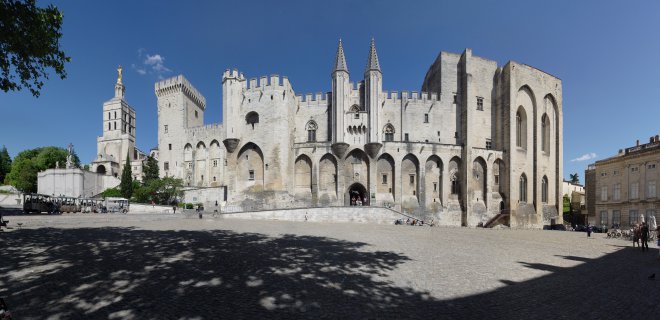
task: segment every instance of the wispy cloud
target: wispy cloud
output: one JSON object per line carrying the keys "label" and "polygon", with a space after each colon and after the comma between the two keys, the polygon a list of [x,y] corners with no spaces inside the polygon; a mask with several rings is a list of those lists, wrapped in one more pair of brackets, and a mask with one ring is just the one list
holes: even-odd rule
{"label": "wispy cloud", "polygon": [[160,54],[151,54],[147,53],[145,49],[141,48],[138,51],[138,58],[140,62],[136,64],[132,64],[133,69],[140,75],[154,74],[157,78],[162,79],[166,73],[173,71],[165,66],[165,57]]}
{"label": "wispy cloud", "polygon": [[592,152],[590,153],[588,153],[574,159],[570,160],[572,162],[579,162],[593,159],[597,157],[597,154]]}

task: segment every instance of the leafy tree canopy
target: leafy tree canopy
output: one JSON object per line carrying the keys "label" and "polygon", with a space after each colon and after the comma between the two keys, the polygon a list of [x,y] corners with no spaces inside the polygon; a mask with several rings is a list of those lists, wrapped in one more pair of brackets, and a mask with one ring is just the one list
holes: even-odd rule
{"label": "leafy tree canopy", "polygon": [[122,173],[120,185],[120,189],[123,197],[127,199],[131,199],[133,192],[133,181],[132,172],[129,155],[127,153],[125,164]]}
{"label": "leafy tree canopy", "polygon": [[[37,192],[37,176],[38,172],[48,169],[55,168],[58,162],[61,167],[65,166],[68,153],[66,149],[51,146],[25,150],[21,152],[16,156],[11,164],[11,169],[5,180],[9,184],[24,192]],[[80,159],[74,154],[73,159],[74,166],[80,166]]]}
{"label": "leafy tree canopy", "polygon": [[155,180],[159,178],[159,170],[158,163],[156,159],[150,156],[148,156],[146,162],[144,166],[144,180],[145,184],[153,180]]}
{"label": "leafy tree canopy", "polygon": [[0,184],[2,184],[5,180],[6,175],[10,172],[11,166],[12,161],[5,146],[3,146],[3,147],[0,151]]}
{"label": "leafy tree canopy", "polygon": [[105,190],[100,194],[102,198],[111,197],[122,197],[122,194],[118,187],[117,189],[116,187],[114,188],[109,188]]}
{"label": "leafy tree canopy", "polygon": [[36,0],[0,0],[0,87],[4,92],[20,90],[24,87],[31,91],[33,96],[38,97],[44,84],[43,79],[48,79],[47,69],[51,67],[62,80],[67,76],[63,65],[70,60],[60,48],[61,29],[63,20],[63,14],[52,4],[45,8],[36,7]]}

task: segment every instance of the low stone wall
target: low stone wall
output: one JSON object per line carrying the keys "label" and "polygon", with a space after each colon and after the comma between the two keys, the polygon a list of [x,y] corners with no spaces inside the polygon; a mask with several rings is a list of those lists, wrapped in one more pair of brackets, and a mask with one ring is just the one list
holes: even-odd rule
{"label": "low stone wall", "polygon": [[[173,213],[173,207],[171,206],[152,205],[148,204],[140,204],[130,203],[129,213]],[[182,208],[177,208],[177,212],[178,211]]]}
{"label": "low stone wall", "polygon": [[22,205],[22,194],[0,194],[0,206],[18,206]]}
{"label": "low stone wall", "polygon": [[293,209],[271,210],[235,213],[228,213],[222,214],[222,218],[235,219],[248,219],[271,220],[324,222],[347,222],[387,224],[393,224],[396,219],[407,219],[408,217],[391,210],[385,208],[367,207],[333,207],[331,208],[311,208]]}

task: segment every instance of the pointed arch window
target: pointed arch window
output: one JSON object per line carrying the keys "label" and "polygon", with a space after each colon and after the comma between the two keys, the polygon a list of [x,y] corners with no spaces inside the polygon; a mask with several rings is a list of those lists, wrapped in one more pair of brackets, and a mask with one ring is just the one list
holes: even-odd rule
{"label": "pointed arch window", "polygon": [[384,128],[383,132],[384,132],[385,141],[393,141],[394,139],[394,133],[395,131],[393,125],[388,123]]}
{"label": "pointed arch window", "polygon": [[548,181],[547,176],[545,176],[542,178],[541,187],[541,197],[542,203],[547,203],[548,201]]}
{"label": "pointed arch window", "polygon": [[360,114],[359,113],[360,109],[358,105],[354,105],[350,108],[350,112],[353,113],[354,113],[354,117],[355,119],[359,119],[360,118]]}
{"label": "pointed arch window", "polygon": [[307,141],[310,142],[315,142],[316,140],[316,132],[318,127],[315,121],[311,120],[307,123],[306,128],[308,134]]}
{"label": "pointed arch window", "polygon": [[526,115],[524,110],[521,105],[516,114],[516,146],[521,148],[526,149],[527,145],[527,136]]}
{"label": "pointed arch window", "polygon": [[522,202],[527,202],[527,179],[525,174],[524,173],[520,176],[519,185],[519,201]]}
{"label": "pointed arch window", "polygon": [[451,182],[451,193],[454,194],[459,194],[460,192],[460,187],[457,175],[455,174],[457,173],[453,173],[451,176],[450,180]]}
{"label": "pointed arch window", "polygon": [[550,126],[549,119],[547,115],[548,114],[543,114],[541,121],[541,125],[542,129],[541,131],[542,141],[542,151],[548,153],[550,150]]}

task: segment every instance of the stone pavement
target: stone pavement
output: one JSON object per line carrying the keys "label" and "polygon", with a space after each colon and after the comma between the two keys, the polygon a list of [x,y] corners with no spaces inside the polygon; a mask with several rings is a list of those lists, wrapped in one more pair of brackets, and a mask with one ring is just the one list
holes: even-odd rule
{"label": "stone pavement", "polygon": [[[605,239],[601,233],[588,240],[585,233],[531,230],[505,230],[336,223],[325,223],[224,219],[207,215],[201,220],[191,215],[119,215],[9,216],[10,224],[23,223],[23,228],[0,233],[0,297],[4,297],[17,319],[282,319],[286,318],[333,319],[405,319],[409,318],[452,319],[464,318],[585,319],[657,318],[660,313],[660,261],[656,260],[657,248],[645,254],[621,240]],[[652,272],[657,274],[658,280],[646,279]]]}

